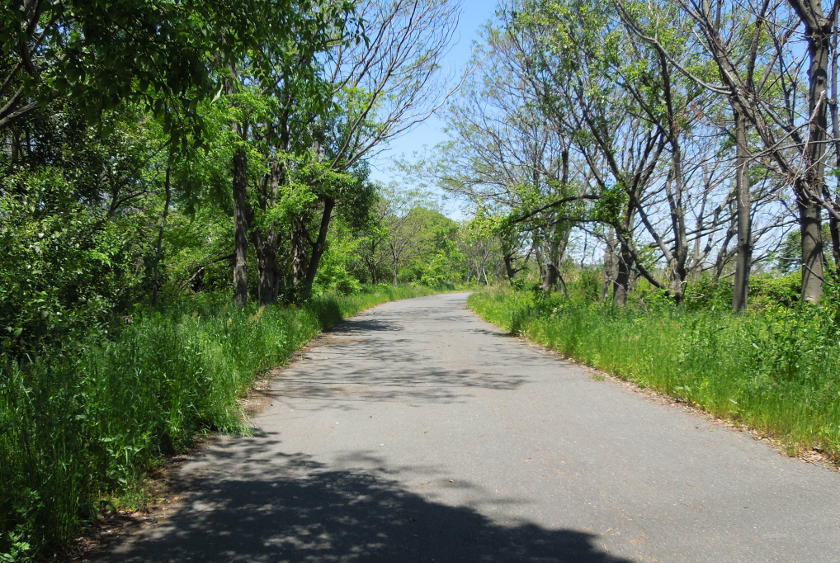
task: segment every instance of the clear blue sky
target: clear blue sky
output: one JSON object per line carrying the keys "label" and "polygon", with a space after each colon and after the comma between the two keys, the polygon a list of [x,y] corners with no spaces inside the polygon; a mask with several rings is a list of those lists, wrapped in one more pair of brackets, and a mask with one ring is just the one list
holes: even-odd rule
{"label": "clear blue sky", "polygon": [[[431,147],[447,139],[444,130],[444,122],[433,116],[399,137],[391,140],[386,150],[377,155],[370,161],[373,180],[385,183],[396,182],[400,185],[406,181],[399,172],[392,169],[392,160],[401,158],[409,159],[413,152],[424,152],[424,147]],[[473,41],[478,39],[480,28],[493,17],[497,6],[496,0],[463,0],[459,26],[454,38],[455,42],[448,55],[442,62],[442,76],[450,76],[456,81],[463,72],[469,60]],[[457,202],[447,202],[445,206],[446,213],[454,218],[461,218]]]}

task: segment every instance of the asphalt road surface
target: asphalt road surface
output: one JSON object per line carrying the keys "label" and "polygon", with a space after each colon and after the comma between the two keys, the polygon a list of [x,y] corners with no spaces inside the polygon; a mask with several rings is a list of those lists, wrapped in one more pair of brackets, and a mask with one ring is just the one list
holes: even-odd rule
{"label": "asphalt road surface", "polygon": [[189,491],[183,508],[172,516],[115,544],[102,557],[114,561],[386,561],[390,562],[551,561],[840,561],[840,473],[783,456],[768,446],[677,407],[658,402],[501,333],[465,309],[466,294],[448,294],[389,303],[368,311],[328,333],[277,378],[270,393],[272,405],[253,418],[253,437],[220,439],[182,467],[178,479]]}

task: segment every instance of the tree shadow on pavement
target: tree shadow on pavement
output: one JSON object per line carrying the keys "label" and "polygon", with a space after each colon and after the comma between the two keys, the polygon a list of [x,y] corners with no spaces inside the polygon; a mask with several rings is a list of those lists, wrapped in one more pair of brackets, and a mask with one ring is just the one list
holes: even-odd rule
{"label": "tree shadow on pavement", "polygon": [[394,481],[360,470],[332,470],[300,453],[267,460],[269,465],[246,463],[243,473],[226,479],[197,477],[190,481],[186,507],[163,524],[136,537],[131,542],[97,560],[128,561],[366,561],[409,562],[536,561],[625,562],[600,551],[595,544],[597,537],[581,531],[563,529],[551,530],[526,522],[502,526],[469,507],[456,507],[434,502],[403,489]]}
{"label": "tree shadow on pavement", "polygon": [[[533,372],[531,368],[544,366],[544,358],[505,334],[480,327],[469,326],[463,333],[470,339],[467,344],[455,334],[450,340],[432,339],[428,346],[417,345],[435,332],[448,333],[445,328],[426,327],[421,334],[401,335],[404,322],[382,314],[380,318],[363,318],[346,321],[329,333],[326,338],[307,352],[307,362],[290,366],[277,374],[270,391],[263,393],[270,399],[307,399],[309,404],[297,403],[295,408],[303,410],[353,410],[358,403],[383,402],[403,402],[448,404],[465,402],[476,390],[513,391],[526,383]],[[443,346],[462,347],[472,353],[448,355],[449,361],[441,361],[439,347],[443,341]],[[486,357],[494,357],[492,365],[481,360]]]}
{"label": "tree shadow on pavement", "polygon": [[337,335],[352,335],[358,333],[362,333],[388,331],[397,331],[401,329],[400,323],[396,322],[367,317],[344,321],[336,326],[324,331],[324,334],[328,336]]}
{"label": "tree shadow on pavement", "polygon": [[423,358],[406,351],[372,345],[363,347],[356,345],[355,351],[363,350],[371,360],[398,367],[387,370],[358,366],[356,358],[350,357],[332,360],[329,366],[312,373],[300,374],[294,369],[283,372],[273,381],[271,390],[261,393],[270,399],[307,399],[308,403],[297,403],[295,408],[303,410],[333,409],[338,410],[352,409],[356,402],[424,402],[441,404],[462,402],[470,396],[473,389],[501,390],[512,390],[518,388],[525,380],[524,375],[504,373],[500,370],[446,369],[431,365]]}

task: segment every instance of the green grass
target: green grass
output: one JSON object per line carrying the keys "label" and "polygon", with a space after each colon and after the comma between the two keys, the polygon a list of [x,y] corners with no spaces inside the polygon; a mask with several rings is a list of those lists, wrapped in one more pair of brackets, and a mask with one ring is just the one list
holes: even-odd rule
{"label": "green grass", "polygon": [[0,365],[0,544],[0,561],[42,557],[65,549],[87,520],[97,515],[100,500],[133,492],[143,475],[168,455],[186,449],[197,432],[242,430],[243,415],[238,400],[265,369],[287,362],[295,351],[324,329],[366,308],[385,301],[434,293],[426,288],[380,286],[351,296],[320,296],[303,307],[233,308],[223,296],[206,296],[172,306],[161,312],[139,314],[112,339],[92,335],[88,342],[73,343],[23,364],[6,359]]}
{"label": "green grass", "polygon": [[667,304],[645,311],[630,307],[622,309],[574,298],[546,297],[531,293],[500,290],[471,295],[469,304],[479,315],[509,331],[556,350],[569,357],[622,378],[691,403],[715,415],[737,421],[784,442],[791,452],[814,448],[825,452],[840,463],[840,328],[837,307],[804,306],[793,308],[775,307],[739,315],[723,311],[690,311]]}

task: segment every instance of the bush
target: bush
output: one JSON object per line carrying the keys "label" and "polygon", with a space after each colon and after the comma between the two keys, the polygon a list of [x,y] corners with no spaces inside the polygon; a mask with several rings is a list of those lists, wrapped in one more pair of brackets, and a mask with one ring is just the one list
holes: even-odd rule
{"label": "bush", "polygon": [[781,276],[776,276],[765,273],[751,276],[749,286],[751,305],[755,307],[762,307],[779,305],[789,307],[798,305],[801,288],[801,274],[798,270]]}
{"label": "bush", "polygon": [[20,357],[65,339],[81,337],[80,327],[104,326],[116,311],[124,311],[139,299],[144,280],[144,261],[147,257],[148,245],[136,242],[149,239],[142,217],[121,217],[105,222],[101,212],[91,210],[80,204],[61,171],[45,166],[36,173],[3,178],[9,184],[19,183],[25,186],[26,197],[0,197],[0,301],[0,352]]}
{"label": "bush", "polygon": [[726,310],[732,307],[733,283],[728,279],[721,279],[715,280],[710,276],[704,276],[699,279],[687,285],[685,294],[684,305],[686,309],[694,311],[705,310]]}
{"label": "bush", "polygon": [[578,280],[574,284],[570,284],[569,290],[571,294],[575,294],[587,300],[596,301],[601,299],[603,288],[603,276],[601,271],[593,268],[585,268],[580,271]]}

